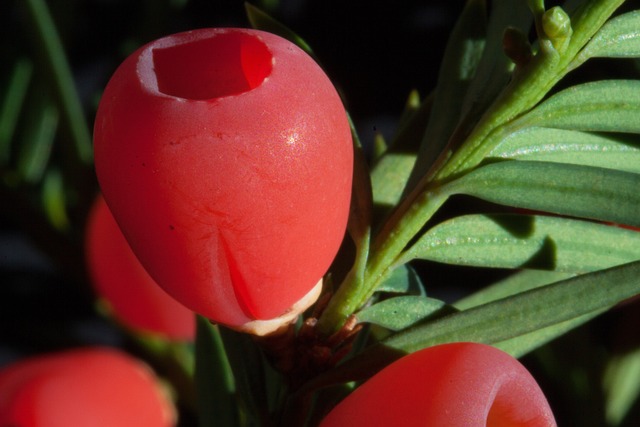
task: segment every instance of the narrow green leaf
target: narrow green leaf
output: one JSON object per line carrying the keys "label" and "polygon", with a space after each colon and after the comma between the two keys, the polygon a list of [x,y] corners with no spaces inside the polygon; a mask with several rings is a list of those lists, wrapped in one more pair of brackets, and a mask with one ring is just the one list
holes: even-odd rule
{"label": "narrow green leaf", "polygon": [[452,182],[442,189],[449,194],[466,194],[496,203],[517,207],[605,221],[635,226],[640,226],[640,191],[640,174],[586,166],[534,161],[504,161],[483,166]]}
{"label": "narrow green leaf", "polygon": [[243,413],[253,424],[248,425],[267,425],[269,418],[269,412],[268,405],[269,401],[265,377],[263,354],[249,335],[234,331],[224,327],[218,327],[235,381],[236,393],[241,403],[240,408],[244,409]]}
{"label": "narrow green leaf", "polygon": [[496,98],[509,81],[512,74],[512,63],[503,51],[503,35],[506,27],[516,28],[525,33],[530,29],[532,21],[531,13],[525,2],[508,0],[492,1],[492,11],[488,22],[486,40],[486,45],[473,80],[465,97],[462,110],[468,121],[475,123],[478,118]]}
{"label": "narrow green leaf", "polygon": [[412,352],[430,346],[447,342],[469,341],[493,344],[608,308],[640,293],[640,260],[627,264],[575,277],[454,314],[423,325],[419,325],[397,334],[386,340],[383,344],[394,349]]}
{"label": "narrow green leaf", "polygon": [[580,54],[583,58],[600,57],[636,57],[640,56],[640,10],[636,10],[611,19],[600,29],[586,46]]}
{"label": "narrow green leaf", "polygon": [[607,310],[600,310],[543,328],[512,338],[492,344],[496,347],[501,349],[516,358],[519,358],[536,349],[559,337],[577,327],[586,323],[601,314]]}
{"label": "narrow green leaf", "polygon": [[27,15],[36,46],[42,53],[41,61],[53,82],[53,92],[59,104],[62,115],[72,138],[76,159],[82,163],[87,164],[91,162],[93,154],[91,140],[91,136],[69,65],[66,59],[63,46],[45,0],[26,0]]}
{"label": "narrow green leaf", "polygon": [[247,2],[245,2],[245,10],[250,23],[253,28],[269,32],[280,36],[292,42],[302,49],[311,56],[315,58],[315,56],[310,46],[299,36],[283,24],[273,18],[263,11]]}
{"label": "narrow green leaf", "polygon": [[[574,276],[570,273],[538,270],[522,270],[506,278],[456,302],[452,306],[461,311],[547,285]],[[496,346],[518,358],[534,350],[580,325],[599,315],[600,310],[583,316],[563,322],[494,344]]]}
{"label": "narrow green leaf", "polygon": [[374,163],[386,153],[388,149],[388,145],[386,140],[384,136],[380,131],[376,131],[373,138],[373,145],[372,162]]}
{"label": "narrow green leaf", "polygon": [[42,93],[37,95],[41,98],[31,104],[31,108],[27,113],[27,123],[17,160],[17,168],[22,180],[32,184],[39,182],[43,177],[50,158],[52,148],[58,127],[59,119],[59,112],[57,107],[50,101],[48,97],[42,97]]}
{"label": "narrow green leaf", "polygon": [[426,131],[423,136],[415,165],[407,183],[406,193],[410,192],[436,161],[449,139],[460,119],[463,100],[474,75],[484,47],[486,26],[486,6],[483,0],[472,0],[467,2],[452,32],[446,47],[444,57],[439,71],[438,82],[434,94],[434,104],[439,107],[432,109]]}
{"label": "narrow green leaf", "polygon": [[547,216],[511,215],[468,215],[455,218],[442,223],[429,230],[408,250],[403,258],[404,263],[416,258],[452,264],[499,268],[525,268],[549,270],[572,273],[582,273],[610,267],[640,259],[640,233],[619,227],[584,221]]}
{"label": "narrow green leaf", "polygon": [[356,130],[350,118],[349,119],[353,139],[354,157],[354,166],[353,173],[352,194],[349,219],[348,224],[348,230],[356,245],[360,250],[362,245],[368,245],[368,241],[371,227],[372,217],[372,203],[373,205],[372,187],[368,165]]}
{"label": "narrow green leaf", "polygon": [[51,225],[58,230],[66,230],[70,225],[70,220],[67,214],[66,202],[67,203],[63,177],[60,171],[56,167],[46,171],[43,181],[41,197],[45,213]]}
{"label": "narrow green leaf", "polygon": [[417,89],[410,90],[410,92],[405,103],[404,109],[401,115],[398,120],[397,127],[399,130],[405,127],[415,116],[421,108],[428,104],[427,102],[422,102],[420,95]]}
{"label": "narrow green leaf", "polygon": [[[515,295],[415,326],[397,333],[364,351],[336,368],[323,374],[306,386],[310,389],[357,380],[364,380],[404,355],[435,345],[451,342],[469,341],[503,346],[512,354],[521,356],[527,348],[534,348],[536,344],[529,340],[522,340],[522,347],[511,345],[507,341],[557,325],[561,327],[574,320],[572,327],[578,326],[577,319],[588,320],[590,316],[640,293],[640,261],[579,276]],[[545,342],[548,338],[544,333],[541,337]]]}
{"label": "narrow green leaf", "polygon": [[409,294],[425,296],[425,290],[420,278],[413,268],[406,264],[402,264],[393,270],[391,274],[375,291],[381,292]]}
{"label": "narrow green leaf", "polygon": [[370,175],[368,165],[355,127],[350,117],[349,118],[353,140],[354,152],[354,164],[352,188],[352,195],[350,203],[350,210],[347,227],[348,232],[355,245],[355,258],[347,276],[354,282],[360,284],[364,282],[364,274],[369,253],[373,213],[373,200]]}
{"label": "narrow green leaf", "polygon": [[408,327],[412,325],[443,308],[445,303],[437,299],[419,296],[399,296],[379,302],[356,313],[356,317],[359,323],[373,323],[394,331],[400,330]]}
{"label": "narrow green leaf", "polygon": [[600,28],[602,28],[620,6],[626,1],[624,0],[591,0],[587,1],[581,0],[567,0],[565,3],[565,10],[571,14],[571,24],[573,32],[570,43],[570,47],[569,51],[570,55],[568,59],[575,58],[579,52],[595,35]]}
{"label": "narrow green leaf", "polygon": [[33,66],[32,62],[26,58],[20,58],[15,63],[5,91],[0,112],[0,165],[4,165],[9,160],[11,148],[11,143],[17,125],[18,119],[22,110],[32,76]]}
{"label": "narrow green leaf", "polygon": [[614,169],[637,173],[640,173],[640,138],[634,135],[616,134],[599,134],[579,131],[538,127],[533,127],[521,130],[510,135],[504,140],[490,153],[488,157],[523,160],[535,160],[584,165]]}
{"label": "narrow green leaf", "polygon": [[198,421],[200,427],[213,427],[221,425],[233,427],[238,425],[237,402],[234,395],[235,389],[234,381],[231,370],[218,329],[205,318],[197,316],[196,343],[195,380],[197,393]]}
{"label": "narrow green leaf", "polygon": [[402,115],[399,120],[398,127],[390,145],[390,149],[386,152],[401,153],[416,153],[419,148],[422,139],[425,133],[433,105],[434,98],[433,91],[426,99],[421,100],[417,91],[412,91],[409,96]]}
{"label": "narrow green leaf", "polygon": [[421,102],[420,97],[417,91],[412,91],[409,96],[403,114],[399,121],[398,128],[389,146],[383,155],[374,159],[371,168],[371,178],[375,211],[374,220],[382,219],[397,204],[400,199],[415,162],[420,143],[425,133],[430,114],[433,101],[433,95]]}
{"label": "narrow green leaf", "polygon": [[378,205],[389,206],[395,206],[400,198],[416,158],[415,154],[401,153],[386,153],[376,164],[372,171],[371,176],[374,202]]}
{"label": "narrow green leaf", "polygon": [[[570,71],[569,65],[577,54],[624,0],[602,0],[585,2],[571,17],[573,33],[563,52],[557,52],[543,33],[540,23],[544,9],[543,1],[529,2],[534,12],[540,47],[539,51],[526,66],[520,68],[508,85],[488,108],[484,109],[484,114],[464,139],[451,146],[452,154],[437,172],[434,179],[444,180],[477,167],[486,157],[489,152],[506,136],[506,132],[515,130],[513,120],[536,106],[546,96],[556,83]],[[520,127],[539,125],[522,123]]]}
{"label": "narrow green leaf", "polygon": [[618,425],[622,422],[634,403],[640,396],[640,366],[640,348],[638,348],[628,353],[615,356],[610,360],[606,369],[603,382],[605,395],[606,418],[610,425],[614,426]]}
{"label": "narrow green leaf", "polygon": [[605,80],[577,85],[564,90],[553,96],[516,121],[513,125],[520,128],[535,126],[588,131],[640,133],[640,122],[638,118],[640,114],[640,80]]}
{"label": "narrow green leaf", "polygon": [[557,281],[567,279],[574,274],[562,272],[541,270],[522,270],[510,275],[506,278],[484,288],[455,302],[453,306],[461,311],[490,302],[553,283]]}

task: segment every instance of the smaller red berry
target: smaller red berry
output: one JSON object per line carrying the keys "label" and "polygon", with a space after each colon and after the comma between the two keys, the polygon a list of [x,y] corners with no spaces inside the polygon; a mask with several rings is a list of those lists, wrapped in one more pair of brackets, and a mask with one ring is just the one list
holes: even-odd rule
{"label": "smaller red berry", "polygon": [[135,330],[156,334],[172,340],[182,340],[193,341],[195,332],[195,314],[175,300],[156,284],[138,260],[124,237],[103,198],[98,196],[90,213],[87,225],[85,242],[87,263],[92,282],[97,294],[101,297],[115,317],[126,326]]}
{"label": "smaller red berry", "polygon": [[139,361],[119,351],[103,348],[88,348],[68,351],[19,361],[0,370],[0,426],[41,427],[64,427],[81,426],[104,427],[169,427],[175,425],[176,412],[173,405],[162,390],[156,377],[148,367]]}

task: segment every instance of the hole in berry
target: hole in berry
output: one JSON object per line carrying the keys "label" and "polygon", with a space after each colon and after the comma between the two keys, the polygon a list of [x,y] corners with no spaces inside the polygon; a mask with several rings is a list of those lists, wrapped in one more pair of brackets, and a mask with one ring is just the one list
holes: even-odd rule
{"label": "hole in berry", "polygon": [[159,91],[167,95],[194,100],[203,100],[241,94],[259,86],[270,73],[272,66],[272,55],[263,42],[256,37],[245,33],[229,32],[164,48],[153,49],[153,63]]}

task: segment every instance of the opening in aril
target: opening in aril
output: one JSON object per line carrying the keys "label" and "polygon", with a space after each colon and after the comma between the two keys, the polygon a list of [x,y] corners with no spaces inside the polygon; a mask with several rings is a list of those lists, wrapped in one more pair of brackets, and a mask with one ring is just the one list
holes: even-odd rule
{"label": "opening in aril", "polygon": [[[516,383],[507,381],[500,385],[497,393],[487,415],[486,427],[505,427],[517,425],[543,425],[535,421],[536,411],[532,409],[531,404],[527,405],[526,393],[517,389]],[[533,416],[533,418],[527,424],[525,420]]]}
{"label": "opening in aril", "polygon": [[253,89],[260,85],[271,72],[272,64],[272,55],[263,42],[256,37],[245,33],[228,32],[165,48],[153,49],[153,62],[159,91],[167,95],[194,100],[204,100],[239,94]]}

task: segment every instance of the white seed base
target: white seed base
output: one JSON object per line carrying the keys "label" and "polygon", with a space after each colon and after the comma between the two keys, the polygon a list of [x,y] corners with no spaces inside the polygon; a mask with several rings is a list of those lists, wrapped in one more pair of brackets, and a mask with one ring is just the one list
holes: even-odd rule
{"label": "white seed base", "polygon": [[303,297],[282,315],[276,318],[265,320],[255,320],[237,327],[232,327],[237,331],[254,335],[259,336],[276,335],[280,331],[286,330],[287,326],[296,320],[299,315],[316,302],[322,291],[323,280],[321,278],[314,288]]}

